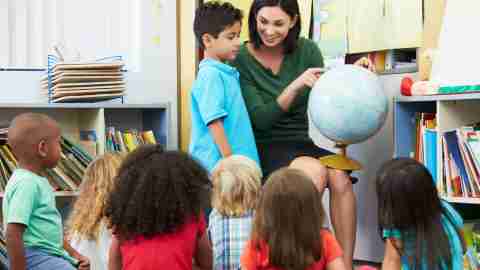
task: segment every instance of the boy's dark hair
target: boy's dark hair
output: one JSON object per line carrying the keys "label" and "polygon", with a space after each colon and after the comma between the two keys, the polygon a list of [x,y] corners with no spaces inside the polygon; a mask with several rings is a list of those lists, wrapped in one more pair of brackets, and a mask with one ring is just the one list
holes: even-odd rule
{"label": "boy's dark hair", "polygon": [[116,185],[108,198],[105,213],[111,225],[121,238],[131,239],[137,236],[151,237],[164,233],[171,233],[194,218],[199,218],[209,199],[210,183],[207,173],[204,168],[185,153],[174,151],[164,151],[160,145],[144,145],[129,154],[120,167],[116,181]]}
{"label": "boy's dark hair", "polygon": [[[415,243],[407,248],[414,248],[407,252],[402,248],[406,245],[404,241],[403,247],[396,247],[400,254],[408,256],[408,263],[411,269],[423,269],[422,263],[426,257],[427,267],[424,269],[441,269],[445,263],[447,269],[453,269],[452,258],[449,240],[446,230],[442,224],[441,215],[446,212],[439,199],[433,178],[425,166],[413,159],[407,158],[396,158],[385,163],[380,169],[376,178],[376,190],[378,198],[378,208],[379,230],[380,235],[383,239],[383,229],[395,229],[400,231],[402,240],[409,239]],[[445,213],[446,218],[450,216]],[[449,220],[453,227],[453,222]]]}
{"label": "boy's dark hair", "polygon": [[241,22],[243,18],[242,11],[231,4],[227,2],[221,3],[215,1],[213,2],[208,2],[204,4],[197,8],[195,15],[194,24],[194,32],[198,43],[201,49],[205,49],[205,45],[203,44],[202,37],[205,34],[210,34],[216,39],[220,33],[225,30],[226,27],[234,25],[237,22]]}
{"label": "boy's dark hair", "polygon": [[257,249],[261,246],[258,244],[265,240],[269,250],[269,261],[272,266],[284,269],[305,269],[323,256],[323,250],[320,232],[325,215],[321,203],[321,196],[312,181],[308,176],[298,169],[283,168],[271,174],[264,186],[257,206],[253,223],[252,238]]}
{"label": "boy's dark hair", "polygon": [[296,48],[299,37],[301,30],[301,21],[299,8],[297,0],[254,0],[251,6],[248,19],[249,33],[250,42],[252,42],[253,46],[258,49],[263,43],[258,32],[257,25],[257,16],[259,11],[264,7],[280,7],[283,11],[289,15],[291,19],[297,18],[296,24],[290,29],[288,34],[283,43],[284,50],[286,54],[292,53]]}

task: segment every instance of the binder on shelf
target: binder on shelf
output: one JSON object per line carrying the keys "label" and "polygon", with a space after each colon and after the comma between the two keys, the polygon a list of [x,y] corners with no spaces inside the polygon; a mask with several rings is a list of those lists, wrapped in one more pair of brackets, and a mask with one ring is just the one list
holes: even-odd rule
{"label": "binder on shelf", "polygon": [[123,131],[118,130],[114,127],[108,127],[106,134],[106,141],[105,143],[106,147],[106,151],[113,152],[122,152],[127,153],[132,151],[136,149],[139,145],[146,144],[156,144],[157,142],[152,130],[143,131],[139,131],[135,129],[130,129]]}

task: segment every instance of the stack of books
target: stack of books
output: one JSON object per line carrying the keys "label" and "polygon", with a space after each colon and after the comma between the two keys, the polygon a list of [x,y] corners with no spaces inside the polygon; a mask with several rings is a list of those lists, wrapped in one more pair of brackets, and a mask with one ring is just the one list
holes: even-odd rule
{"label": "stack of books", "polygon": [[113,152],[122,152],[127,153],[133,151],[137,147],[142,144],[156,144],[157,142],[153,133],[151,130],[145,131],[140,131],[133,129],[127,130],[123,132],[119,130],[114,127],[110,127],[107,129],[106,140],[106,151]]}
{"label": "stack of books", "polygon": [[440,192],[446,196],[453,197],[476,198],[480,198],[480,127],[476,126],[466,126],[444,132],[441,139],[442,145],[443,179],[439,186]]}
{"label": "stack of books", "polygon": [[415,159],[426,166],[434,180],[438,179],[437,178],[437,130],[436,115],[433,113],[427,113],[419,112],[415,114],[414,144],[412,148],[414,150],[411,154],[411,157]]}
{"label": "stack of books", "polygon": [[83,63],[75,64],[59,63],[55,65],[51,71],[44,76],[41,82],[41,87],[48,95],[50,102],[92,102],[120,98],[124,96],[125,90],[125,82],[122,70],[124,63],[120,61],[109,63]]}
{"label": "stack of books", "polygon": [[[55,168],[47,170],[43,176],[47,178],[49,182],[55,191],[77,191],[81,182],[86,169],[92,158],[88,153],[70,140],[62,136],[61,143],[61,157],[58,164]],[[17,166],[18,162],[8,144],[0,144],[0,192],[4,192],[8,180]]]}

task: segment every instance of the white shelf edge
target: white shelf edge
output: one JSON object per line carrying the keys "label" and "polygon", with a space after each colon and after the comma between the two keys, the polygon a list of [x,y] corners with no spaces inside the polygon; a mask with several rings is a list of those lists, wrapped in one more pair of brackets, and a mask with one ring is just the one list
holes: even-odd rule
{"label": "white shelf edge", "polygon": [[441,196],[442,199],[448,202],[453,203],[474,204],[480,204],[480,198],[464,197],[457,197]]}
{"label": "white shelf edge", "polygon": [[455,101],[480,99],[480,93],[465,93],[461,94],[441,94],[437,95],[419,96],[395,96],[394,99],[395,102],[421,102],[442,101]]}
{"label": "white shelf edge", "polygon": [[134,108],[143,109],[150,109],[148,108],[156,109],[160,108],[169,109],[169,102],[161,102],[163,103],[139,104],[132,104],[128,103],[120,104],[111,104],[79,103],[0,103],[0,109],[5,108],[36,108],[45,109],[56,108],[79,109],[83,108],[88,109],[102,109],[100,108],[109,109],[130,109]]}

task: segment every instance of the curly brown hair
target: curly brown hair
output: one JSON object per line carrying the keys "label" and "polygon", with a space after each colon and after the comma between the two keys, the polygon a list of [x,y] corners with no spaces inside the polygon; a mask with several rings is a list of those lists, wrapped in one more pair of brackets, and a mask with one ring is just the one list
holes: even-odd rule
{"label": "curly brown hair", "polygon": [[208,204],[211,184],[205,169],[188,155],[177,151],[164,151],[160,145],[143,145],[128,155],[122,164],[118,174],[115,187],[108,198],[105,213],[111,225],[119,236],[125,239],[131,239],[138,236],[151,237],[160,234],[173,232],[192,217],[198,218],[202,211]]}

